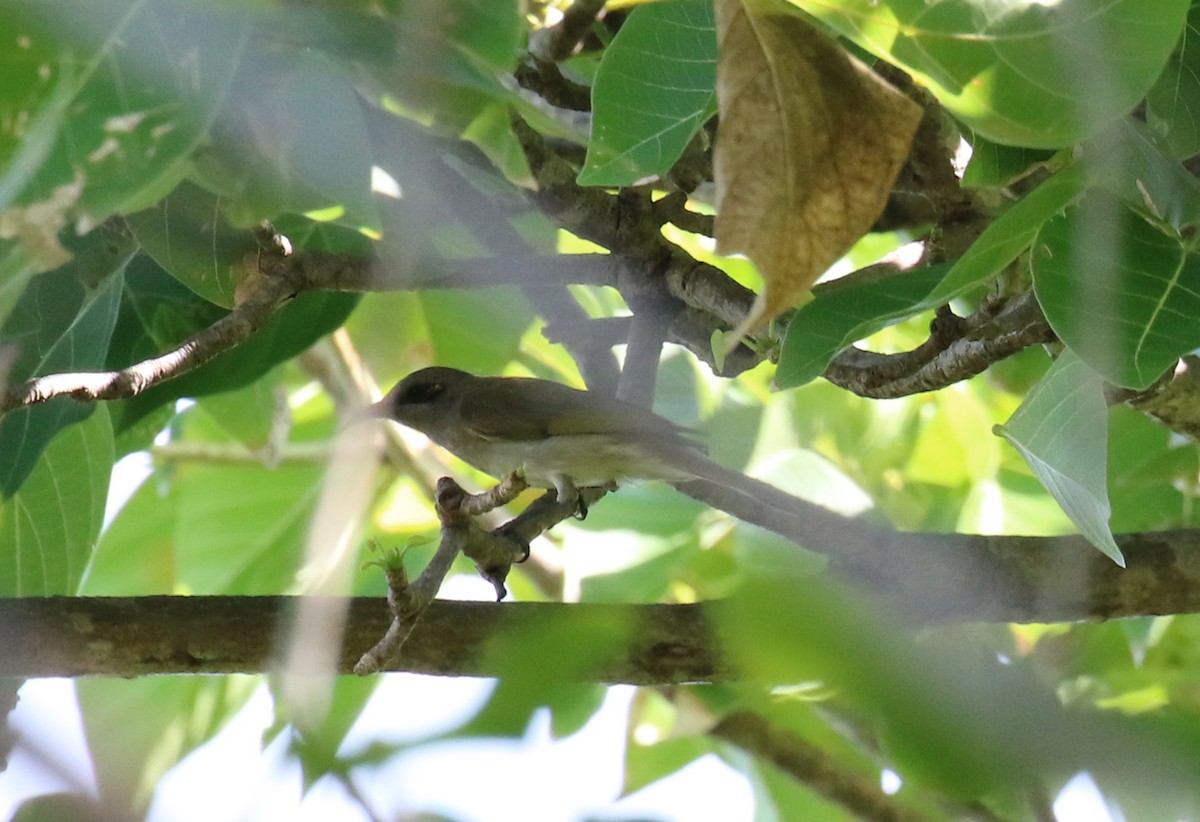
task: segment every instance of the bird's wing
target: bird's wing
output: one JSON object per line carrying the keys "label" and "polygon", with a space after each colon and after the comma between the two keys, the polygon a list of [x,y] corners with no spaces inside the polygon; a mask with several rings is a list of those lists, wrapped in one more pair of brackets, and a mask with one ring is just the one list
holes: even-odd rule
{"label": "bird's wing", "polygon": [[486,391],[473,392],[463,399],[460,408],[465,423],[478,435],[490,439],[510,439],[533,440],[556,436],[599,434],[622,434],[635,438],[660,439],[692,449],[703,450],[701,445],[688,437],[692,432],[638,406],[571,388],[551,381],[540,381],[537,397],[533,398],[520,378],[487,378],[491,382]]}

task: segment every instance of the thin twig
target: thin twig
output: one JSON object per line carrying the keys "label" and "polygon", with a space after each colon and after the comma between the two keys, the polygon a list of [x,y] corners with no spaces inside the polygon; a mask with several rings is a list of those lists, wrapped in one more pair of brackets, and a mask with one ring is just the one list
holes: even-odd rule
{"label": "thin twig", "polygon": [[249,279],[242,299],[229,314],[191,337],[171,351],[116,371],[63,373],[38,377],[10,387],[0,394],[0,415],[21,407],[31,406],[61,396],[68,396],[80,401],[112,400],[135,396],[150,387],[190,371],[243,342],[268,322],[280,305],[304,290],[307,284],[292,271],[264,273]]}
{"label": "thin twig", "polygon": [[525,548],[511,541],[485,534],[473,518],[514,500],[526,486],[524,478],[515,473],[490,490],[479,495],[468,495],[452,478],[444,477],[438,481],[434,502],[441,524],[441,539],[435,554],[416,580],[410,584],[400,556],[392,556],[387,564],[388,603],[393,619],[383,638],[362,656],[354,668],[356,674],[365,675],[377,672],[395,660],[423,614],[433,601],[455,558],[461,553],[471,558],[497,589],[497,600],[502,599],[505,592],[503,583],[512,562]]}

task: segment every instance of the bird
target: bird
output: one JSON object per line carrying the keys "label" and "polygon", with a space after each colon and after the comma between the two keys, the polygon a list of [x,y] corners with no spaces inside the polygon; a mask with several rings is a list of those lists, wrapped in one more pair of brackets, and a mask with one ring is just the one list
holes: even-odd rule
{"label": "bird", "polygon": [[692,430],[676,424],[640,406],[539,378],[478,376],[453,368],[437,366],[421,369],[403,378],[378,402],[365,409],[365,417],[390,419],[421,432],[468,464],[498,479],[519,471],[530,486],[555,489],[559,503],[575,503],[581,518],[587,514],[577,489],[592,486],[613,487],[621,482],[642,480],[683,481],[708,474],[707,466],[719,471]]}

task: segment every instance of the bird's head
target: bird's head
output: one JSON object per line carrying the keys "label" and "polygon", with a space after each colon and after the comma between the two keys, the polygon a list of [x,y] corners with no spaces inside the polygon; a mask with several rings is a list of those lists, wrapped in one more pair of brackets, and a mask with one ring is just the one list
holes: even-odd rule
{"label": "bird's head", "polygon": [[391,419],[412,428],[431,433],[444,424],[469,385],[476,377],[460,370],[444,367],[429,367],[410,374],[393,387],[383,399],[363,410],[362,417]]}

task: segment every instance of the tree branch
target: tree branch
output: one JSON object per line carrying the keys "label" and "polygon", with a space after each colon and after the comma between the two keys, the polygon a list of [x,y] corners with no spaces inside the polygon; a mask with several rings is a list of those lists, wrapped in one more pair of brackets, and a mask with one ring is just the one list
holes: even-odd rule
{"label": "tree branch", "polygon": [[0,395],[0,415],[21,407],[37,404],[59,396],[68,396],[81,401],[111,400],[135,396],[151,386],[192,370],[245,340],[266,324],[280,305],[303,290],[305,284],[291,272],[272,272],[254,277],[244,296],[230,313],[169,352],[116,371],[54,374],[35,378],[8,388]]}
{"label": "tree branch", "polygon": [[564,77],[557,64],[531,55],[530,59],[519,64],[514,72],[514,78],[521,87],[536,94],[552,106],[575,111],[591,111],[591,88],[573,82]]}
{"label": "tree branch", "polygon": [[1173,372],[1165,379],[1160,381],[1146,391],[1129,396],[1114,398],[1127,402],[1130,406],[1151,416],[1171,429],[1200,441],[1200,358],[1190,354],[1180,360]]}
{"label": "tree branch", "polygon": [[[721,269],[696,260],[662,236],[660,229],[665,216],[657,211],[648,193],[625,190],[614,196],[600,189],[580,187],[575,181],[575,170],[548,147],[543,137],[518,117],[512,117],[513,129],[523,148],[539,188],[527,196],[560,227],[625,256],[627,263],[616,286],[628,303],[641,298],[675,299],[715,321],[701,340],[676,335],[674,326],[670,331],[672,340],[688,347],[698,358],[715,368],[710,341],[714,328],[731,328],[745,316],[754,298],[753,293],[730,279]],[[735,374],[734,368],[744,361],[758,362],[761,358],[748,348],[726,361],[725,374]]]}
{"label": "tree branch", "polygon": [[[289,626],[298,599],[291,597],[158,597],[94,598],[67,597],[0,599],[0,676],[139,676],[155,674],[218,674],[267,672],[279,668],[277,637]],[[497,676],[505,672],[504,660],[486,653],[490,641],[536,637],[551,658],[570,659],[579,656],[567,646],[605,631],[609,640],[598,644],[582,680],[646,685],[729,680],[734,674],[728,661],[716,655],[712,629],[701,605],[657,605],[639,606],[539,603],[434,602],[428,607],[406,643],[403,656],[386,669],[436,675]],[[330,604],[347,609],[347,623],[335,674],[349,674],[360,657],[386,632],[392,619],[382,598],[355,598]],[[611,643],[611,630],[616,625],[629,626],[625,644]]]}
{"label": "tree branch", "polygon": [[738,710],[726,715],[709,733],[741,748],[755,758],[771,762],[798,782],[808,786],[829,800],[842,806],[858,818],[896,822],[919,822],[927,818],[905,807],[894,797],[883,793],[878,780],[850,770],[847,766],[795,733],[772,725],[763,717],[750,711]]}
{"label": "tree branch", "polygon": [[944,309],[931,324],[931,335],[927,341],[914,350],[897,354],[878,354],[851,346],[836,355],[824,375],[827,380],[858,395],[874,399],[895,398],[943,388],[981,373],[990,365],[1035,344],[1051,342],[1056,339],[1031,292],[1022,295],[999,310],[987,305],[968,318],[959,318]]}
{"label": "tree branch", "polygon": [[[1122,570],[1079,537],[1018,537],[941,534],[894,534],[884,542],[862,543],[850,538],[831,548],[830,567],[906,617],[924,622],[965,621],[1054,622],[1200,612],[1200,529],[1118,535],[1117,540],[1128,562]],[[168,597],[0,599],[0,676],[134,676],[169,673],[261,673],[277,666],[277,632],[288,625],[297,600],[287,597]],[[657,684],[727,681],[737,676],[715,626],[722,624],[722,610],[737,603],[714,602],[701,605],[603,605],[584,603],[475,603],[434,601],[425,611],[404,646],[404,656],[387,669],[439,675],[492,676],[504,673],[503,660],[485,653],[488,643],[501,637],[544,642],[547,657],[578,658],[566,648],[596,637],[596,655],[578,678],[607,683]],[[336,673],[350,673],[356,661],[388,630],[391,617],[382,598],[347,599],[347,623]],[[613,641],[613,626],[627,628],[622,642]]]}
{"label": "tree branch", "polygon": [[571,54],[604,8],[605,0],[576,0],[563,12],[562,19],[555,25],[536,32],[531,38],[531,50],[539,59],[551,62],[563,60]]}

